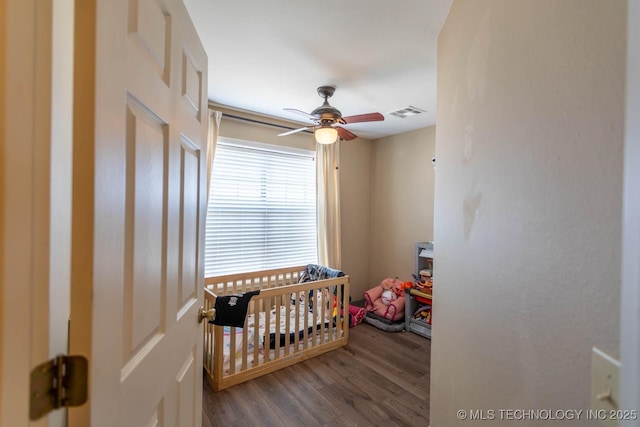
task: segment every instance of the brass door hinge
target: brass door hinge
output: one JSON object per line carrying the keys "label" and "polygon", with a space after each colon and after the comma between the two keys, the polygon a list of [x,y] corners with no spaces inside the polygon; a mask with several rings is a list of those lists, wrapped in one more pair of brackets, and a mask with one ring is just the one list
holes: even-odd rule
{"label": "brass door hinge", "polygon": [[82,356],[72,356],[60,355],[36,367],[31,371],[30,380],[30,420],[36,420],[52,411],[63,407],[78,406],[83,404],[87,401],[88,378],[88,360]]}

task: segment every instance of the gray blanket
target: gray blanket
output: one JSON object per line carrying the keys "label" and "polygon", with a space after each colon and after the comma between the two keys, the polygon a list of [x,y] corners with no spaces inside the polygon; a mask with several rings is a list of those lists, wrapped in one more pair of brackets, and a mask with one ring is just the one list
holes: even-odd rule
{"label": "gray blanket", "polygon": [[298,283],[305,283],[307,282],[334,278],[341,277],[345,275],[342,271],[323,266],[318,265],[314,264],[308,264],[305,268],[299,279]]}

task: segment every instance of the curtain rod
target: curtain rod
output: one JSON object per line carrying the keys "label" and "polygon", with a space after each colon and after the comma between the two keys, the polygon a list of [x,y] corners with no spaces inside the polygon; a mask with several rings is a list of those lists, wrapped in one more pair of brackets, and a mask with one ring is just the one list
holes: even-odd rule
{"label": "curtain rod", "polygon": [[[265,125],[279,128],[289,130],[293,130],[297,128],[271,123],[264,121],[252,119],[223,112],[222,115],[224,117],[248,122],[252,123]],[[306,130],[301,132],[312,133],[308,130]]]}

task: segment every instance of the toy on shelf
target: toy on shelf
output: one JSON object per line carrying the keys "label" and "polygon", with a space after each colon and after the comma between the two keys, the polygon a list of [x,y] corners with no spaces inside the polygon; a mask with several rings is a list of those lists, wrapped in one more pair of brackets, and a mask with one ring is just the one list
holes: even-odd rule
{"label": "toy on shelf", "polygon": [[431,305],[425,305],[418,307],[418,308],[413,314],[413,318],[427,323],[427,324],[431,325]]}
{"label": "toy on shelf", "polygon": [[420,277],[413,274],[415,288],[419,289],[419,290],[428,294],[432,294],[433,280],[429,271],[421,270],[420,273]]}

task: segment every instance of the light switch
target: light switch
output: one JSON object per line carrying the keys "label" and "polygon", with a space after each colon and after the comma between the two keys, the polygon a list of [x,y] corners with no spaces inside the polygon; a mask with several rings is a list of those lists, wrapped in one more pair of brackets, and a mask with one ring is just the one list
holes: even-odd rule
{"label": "light switch", "polygon": [[[619,405],[619,378],[620,362],[593,346],[592,356],[591,375],[591,407],[593,411],[598,411],[602,414],[609,414],[609,411],[618,409]],[[617,426],[617,421],[607,416],[599,417],[598,418],[603,426],[609,426],[613,427]]]}

